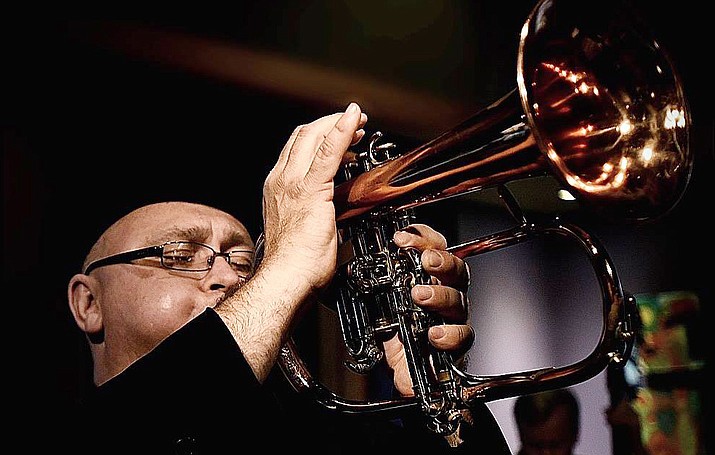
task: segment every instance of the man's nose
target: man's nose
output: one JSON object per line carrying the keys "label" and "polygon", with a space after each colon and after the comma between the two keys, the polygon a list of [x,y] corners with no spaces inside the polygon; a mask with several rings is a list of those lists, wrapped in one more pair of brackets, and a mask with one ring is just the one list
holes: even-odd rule
{"label": "man's nose", "polygon": [[[230,259],[225,255],[221,255],[217,254],[214,258],[211,268],[207,276],[209,278],[213,281],[211,286],[216,286],[229,287],[241,281],[245,281],[246,277],[240,275],[229,262]],[[219,256],[222,260],[218,260]]]}

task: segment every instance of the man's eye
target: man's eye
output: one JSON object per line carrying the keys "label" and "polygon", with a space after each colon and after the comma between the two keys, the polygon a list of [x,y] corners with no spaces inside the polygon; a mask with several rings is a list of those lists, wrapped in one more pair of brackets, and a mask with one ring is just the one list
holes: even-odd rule
{"label": "man's eye", "polygon": [[231,265],[234,270],[235,271],[241,275],[246,276],[250,275],[252,271],[252,266],[249,264],[239,263],[237,264],[232,262]]}
{"label": "man's eye", "polygon": [[253,269],[253,256],[252,252],[244,251],[234,251],[229,253],[230,261],[232,267],[239,275],[246,276],[250,275]]}
{"label": "man's eye", "polygon": [[172,263],[179,264],[191,263],[194,259],[194,252],[186,250],[176,250],[171,252],[164,254],[164,260]]}

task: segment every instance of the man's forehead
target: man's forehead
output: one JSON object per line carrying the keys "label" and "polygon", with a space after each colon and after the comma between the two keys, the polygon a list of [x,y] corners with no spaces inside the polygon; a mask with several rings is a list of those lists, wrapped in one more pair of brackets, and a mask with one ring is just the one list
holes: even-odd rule
{"label": "man's forehead", "polygon": [[202,242],[213,241],[225,245],[237,244],[242,245],[252,245],[252,241],[246,229],[240,222],[230,215],[214,208],[191,204],[166,204],[147,207],[143,210],[136,211],[118,224],[116,232],[117,240],[132,243],[139,243],[132,247],[152,245],[174,240],[188,240]]}
{"label": "man's forehead", "polygon": [[252,244],[250,237],[243,225],[229,218],[224,217],[212,218],[202,217],[188,217],[168,218],[161,221],[157,220],[144,230],[144,242],[159,243],[176,240],[187,240],[201,242],[218,242],[221,246],[239,244]]}
{"label": "man's forehead", "polygon": [[145,243],[157,244],[169,241],[180,240],[194,241],[204,243],[212,243],[216,242],[222,247],[241,245],[252,245],[252,241],[246,230],[241,225],[218,223],[203,223],[200,221],[191,221],[191,222],[157,226],[152,232],[148,232],[144,240]]}

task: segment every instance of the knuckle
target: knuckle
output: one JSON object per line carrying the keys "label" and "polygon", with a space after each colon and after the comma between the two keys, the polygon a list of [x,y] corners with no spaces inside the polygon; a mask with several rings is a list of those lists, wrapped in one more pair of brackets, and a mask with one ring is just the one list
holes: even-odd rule
{"label": "knuckle", "polygon": [[317,156],[325,156],[330,155],[330,151],[333,150],[333,142],[330,137],[331,136],[325,136],[323,140],[318,147],[317,152]]}

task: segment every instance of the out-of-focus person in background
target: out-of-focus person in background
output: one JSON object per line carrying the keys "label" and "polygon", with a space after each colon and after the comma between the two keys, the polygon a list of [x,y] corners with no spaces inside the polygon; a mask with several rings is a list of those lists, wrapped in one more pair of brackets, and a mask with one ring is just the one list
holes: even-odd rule
{"label": "out-of-focus person in background", "polygon": [[518,397],[515,403],[513,412],[520,440],[520,447],[516,454],[521,455],[574,455],[574,449],[579,439],[580,427],[580,408],[578,400],[574,394],[567,389],[557,389]]}

